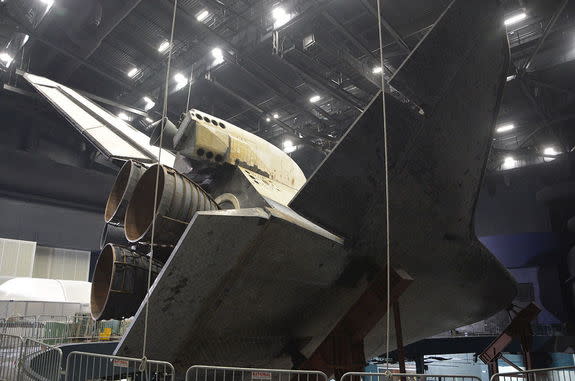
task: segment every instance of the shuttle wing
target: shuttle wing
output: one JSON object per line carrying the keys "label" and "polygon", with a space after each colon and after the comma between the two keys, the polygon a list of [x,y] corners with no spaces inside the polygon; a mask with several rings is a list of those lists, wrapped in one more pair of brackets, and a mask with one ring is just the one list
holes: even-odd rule
{"label": "shuttle wing", "polygon": [[[109,158],[125,160],[132,159],[147,163],[158,162],[159,148],[149,144],[149,137],[79,93],[72,89],[46,78],[28,73],[24,73],[23,77],[33,87],[88,140],[101,152]],[[164,150],[161,155],[161,163],[173,168],[175,157],[171,152]]]}

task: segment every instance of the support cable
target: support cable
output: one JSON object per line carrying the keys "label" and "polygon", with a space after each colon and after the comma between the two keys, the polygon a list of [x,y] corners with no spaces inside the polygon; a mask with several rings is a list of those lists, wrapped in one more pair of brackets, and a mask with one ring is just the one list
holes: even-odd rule
{"label": "support cable", "polygon": [[163,135],[167,118],[169,87],[169,82],[172,58],[172,54],[175,28],[178,5],[178,0],[174,0],[174,6],[169,44],[168,57],[164,90],[164,94],[162,114],[162,120],[159,141],[159,148],[155,184],[153,216],[152,221],[150,247],[148,276],[147,283],[147,294],[145,300],[145,313],[143,339],[142,354],[142,364],[145,364],[146,360],[147,339],[149,310],[149,292],[151,284],[154,247],[157,202],[159,186],[159,178],[161,163],[161,156],[163,149]]}
{"label": "support cable", "polygon": [[390,225],[389,188],[388,143],[387,129],[386,106],[385,83],[385,76],[383,50],[383,36],[381,10],[381,0],[377,0],[377,8],[378,26],[379,42],[380,64],[382,68],[381,77],[382,106],[383,124],[384,163],[385,185],[385,197],[386,241],[386,248],[385,252],[386,256],[387,301],[386,326],[386,340],[385,344],[386,358],[386,368],[389,372],[389,346],[391,303],[390,302],[390,264]]}

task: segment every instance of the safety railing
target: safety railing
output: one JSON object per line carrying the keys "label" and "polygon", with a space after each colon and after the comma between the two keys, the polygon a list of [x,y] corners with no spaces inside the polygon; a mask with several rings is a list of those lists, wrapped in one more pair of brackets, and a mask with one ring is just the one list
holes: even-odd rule
{"label": "safety railing", "polygon": [[80,352],[71,352],[68,356],[66,364],[65,381],[82,381],[106,379],[113,380],[141,380],[174,381],[174,367],[168,362],[149,360],[144,361],[140,359]]}
{"label": "safety railing", "polygon": [[292,370],[266,369],[229,367],[205,366],[191,366],[186,373],[185,381],[327,381],[328,377],[325,373],[318,371]]}
{"label": "safety railing", "polygon": [[21,337],[3,333],[0,333],[0,380],[18,380],[20,376],[20,363],[22,351],[24,343]]}
{"label": "safety railing", "polygon": [[489,381],[575,381],[575,366],[566,366],[568,367],[549,368],[537,369],[519,372],[499,373],[494,374]]}
{"label": "safety railing", "polygon": [[62,356],[62,352],[59,348],[45,344],[39,341],[31,339],[26,339],[23,346],[20,364],[21,381],[57,381],[60,379]]}
{"label": "safety railing", "polygon": [[355,372],[348,372],[342,376],[340,381],[481,381],[481,378],[474,376],[441,374],[416,374],[404,373],[406,374],[389,372],[381,373]]}
{"label": "safety railing", "polygon": [[7,319],[2,322],[0,328],[0,333],[16,336],[25,337],[36,337],[38,328],[36,316],[15,316]]}
{"label": "safety railing", "polygon": [[128,319],[120,321],[115,320],[105,321],[94,321],[89,314],[76,314],[72,316],[55,315],[19,316],[10,317],[6,319],[0,319],[0,333],[34,339],[49,345],[53,345],[78,342],[106,341],[117,340],[131,324],[132,320]]}

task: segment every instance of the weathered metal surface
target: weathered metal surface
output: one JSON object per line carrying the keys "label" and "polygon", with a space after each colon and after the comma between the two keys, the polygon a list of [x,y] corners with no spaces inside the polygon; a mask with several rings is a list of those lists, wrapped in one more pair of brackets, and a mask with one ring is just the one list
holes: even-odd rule
{"label": "weathered metal surface", "polygon": [[[284,219],[272,210],[256,208],[252,209],[201,212],[196,215],[152,288],[149,300],[148,356],[160,359],[169,359],[177,369],[187,368],[191,363],[232,364],[240,366],[255,366],[275,363],[289,365],[290,359],[285,349],[299,339],[307,341],[306,334],[298,335],[297,330],[307,331],[307,326],[311,324],[326,331],[337,321],[337,314],[333,314],[334,308],[327,308],[327,303],[335,302],[336,289],[346,289],[346,284],[337,285],[348,260],[338,238],[316,226],[313,230],[305,229],[296,218]],[[120,344],[116,354],[138,355],[142,345],[143,316],[141,307],[131,328]],[[354,299],[342,295],[344,305]]]}
{"label": "weathered metal surface", "polygon": [[104,214],[104,218],[107,223],[123,224],[127,207],[132,196],[137,183],[146,170],[146,167],[141,163],[128,159],[119,171],[108,197]]}
{"label": "weathered metal surface", "polygon": [[[150,261],[148,257],[124,247],[107,244],[101,252],[95,267],[91,293],[91,310],[93,318],[97,320],[118,319],[131,317],[138,309],[147,291],[147,284]],[[155,260],[152,266],[152,281],[156,278],[161,268],[161,263]]]}
{"label": "weathered metal surface", "polygon": [[[481,320],[507,306],[516,294],[515,282],[507,271],[476,239],[472,224],[475,205],[488,153],[508,66],[508,48],[500,5],[497,0],[481,1],[460,1],[454,2],[409,59],[419,61],[404,64],[404,81],[423,82],[417,90],[423,94],[425,115],[416,114],[393,98],[387,97],[390,161],[390,219],[392,264],[407,271],[415,280],[400,300],[404,341],[408,343],[456,327]],[[380,94],[364,112],[291,203],[290,207],[308,219],[344,236],[352,256],[383,267],[385,259],[385,222],[382,111]],[[383,319],[365,340],[366,356],[384,353],[384,324]],[[440,85],[432,94],[429,82]],[[456,59],[458,64],[445,63],[445,59]],[[412,66],[426,69],[411,71]],[[369,269],[367,264],[360,271]]]}
{"label": "weathered metal surface", "polygon": [[100,242],[100,249],[102,249],[108,244],[112,244],[122,246],[129,246],[133,245],[125,238],[124,229],[122,225],[115,225],[107,223],[102,231]]}
{"label": "weathered metal surface", "polygon": [[[358,300],[385,263],[385,219],[382,127],[383,117],[380,94],[373,101],[291,203],[291,209],[267,199],[272,207],[221,211],[200,212],[192,219],[149,294],[148,356],[171,361],[178,370],[197,363],[242,366],[290,367],[300,358],[309,358]],[[418,46],[403,70],[407,95],[417,91],[426,115],[417,114],[407,105],[389,98],[387,119],[390,133],[390,191],[392,266],[404,269],[415,280],[401,297],[403,339],[407,343],[482,319],[507,306],[515,295],[515,282],[497,260],[478,242],[472,231],[472,217],[508,67],[508,49],[499,0],[456,0],[424,41]],[[133,325],[116,350],[119,355],[138,356],[142,347],[143,317],[141,306]],[[364,340],[365,357],[384,353],[385,317],[374,323]],[[420,87],[406,85],[422,80]]]}
{"label": "weathered metal surface", "polygon": [[[199,186],[173,169],[163,166],[154,165],[143,174],[136,186],[127,209],[124,223],[126,237],[131,242],[151,242],[152,224],[155,214],[154,244],[175,245],[189,222],[196,212],[206,210],[217,210],[218,206],[212,198]],[[157,192],[157,203],[153,202],[156,192],[156,179],[158,179]]]}
{"label": "weathered metal surface", "polygon": [[[285,204],[291,200],[306,180],[302,171],[292,158],[279,148],[256,135],[248,132],[230,123],[198,110],[192,109],[187,112],[173,140],[175,150],[185,157],[215,166],[225,164],[237,166],[254,174],[251,178],[256,178],[255,174],[259,175],[253,185],[264,196]],[[260,177],[265,179],[270,185],[260,184]]]}

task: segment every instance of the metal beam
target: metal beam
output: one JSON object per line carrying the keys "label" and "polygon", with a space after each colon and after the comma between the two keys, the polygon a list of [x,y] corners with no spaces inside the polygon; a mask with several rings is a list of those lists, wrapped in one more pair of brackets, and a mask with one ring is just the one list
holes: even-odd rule
{"label": "metal beam", "polygon": [[[328,113],[320,107],[315,105],[297,101],[292,101],[276,89],[260,76],[256,76],[250,70],[240,63],[238,65],[252,76],[257,79],[266,86],[266,88],[275,94],[287,100],[290,104],[298,106],[299,108],[303,108],[306,113],[314,118],[319,124],[324,122],[309,111],[314,110],[327,119],[333,122],[337,122],[332,115]],[[256,67],[258,69],[263,71],[279,82],[293,91],[300,97],[302,96],[299,92],[284,81],[268,69],[255,60],[246,56],[245,60]]]}
{"label": "metal beam", "polygon": [[[143,0],[129,0],[125,2],[119,2],[121,5],[117,11],[112,13],[107,17],[103,18],[103,21],[95,36],[92,44],[88,44],[87,52],[85,48],[81,58],[85,60],[89,59],[99,47],[101,43],[139,4]],[[83,63],[83,61],[76,61],[76,65],[68,68],[64,74],[62,74],[62,79],[67,80]]]}
{"label": "metal beam", "polygon": [[364,6],[371,14],[377,18],[380,17],[382,27],[389,33],[399,46],[401,46],[407,53],[411,53],[411,48],[404,40],[400,35],[383,16],[379,15],[376,9],[370,4],[368,0],[360,0]]}
{"label": "metal beam", "polygon": [[[243,103],[261,115],[270,115],[269,112],[261,108],[237,93],[223,85],[213,78],[207,80],[215,86],[215,87]],[[299,138],[299,135],[305,133],[308,135],[313,136],[317,138],[326,139],[325,137],[314,134],[307,131],[299,131],[293,127],[282,121],[278,119],[274,119],[274,122],[286,131],[290,133]],[[322,150],[308,137],[304,136],[301,140],[317,149]]]}
{"label": "metal beam", "polygon": [[340,22],[333,17],[328,11],[323,13],[324,18],[325,18],[339,31],[351,42],[361,51],[366,55],[375,59],[379,60],[379,58],[368,48],[353,34]]}
{"label": "metal beam", "polygon": [[[345,92],[340,89],[335,88],[330,85],[324,80],[320,80],[315,78],[297,64],[289,60],[285,54],[282,59],[288,66],[300,74],[306,81],[310,83],[314,86],[320,88],[327,93],[331,94],[335,98],[347,104],[361,113],[363,110],[363,106],[361,105],[359,100],[353,99],[351,95]],[[292,49],[292,51],[295,51],[302,55],[305,55],[296,49]]]}
{"label": "metal beam", "polygon": [[563,0],[551,18],[549,22],[546,27],[546,28],[535,49],[531,55],[524,64],[521,69],[523,71],[527,70],[533,61],[533,60],[539,52],[545,41],[549,35],[553,27],[565,8],[569,0]]}

